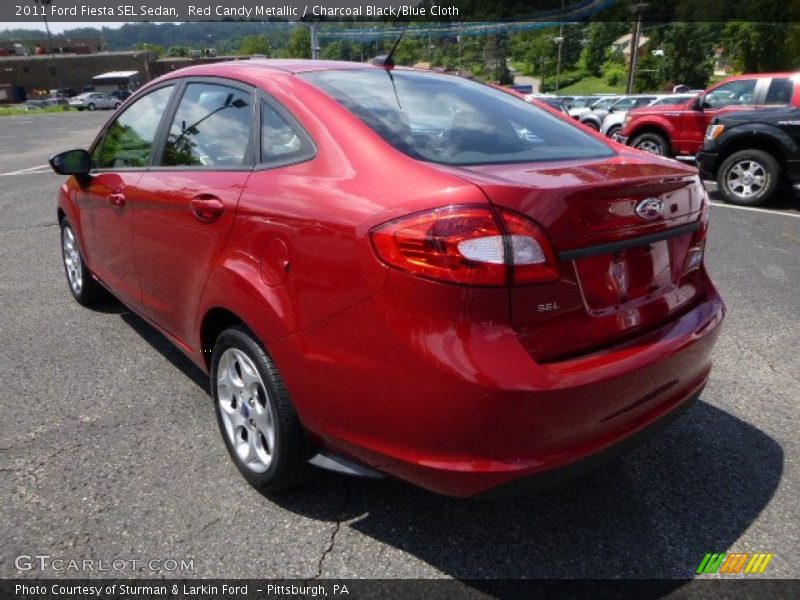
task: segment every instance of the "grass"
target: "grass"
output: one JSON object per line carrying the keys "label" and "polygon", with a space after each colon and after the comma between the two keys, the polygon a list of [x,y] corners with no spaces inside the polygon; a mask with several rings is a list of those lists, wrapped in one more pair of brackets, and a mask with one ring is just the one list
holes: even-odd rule
{"label": "grass", "polygon": [[67,112],[73,109],[66,110],[65,112],[62,106],[55,106],[32,110],[27,110],[18,106],[0,106],[0,116],[14,116],[21,115],[32,116],[37,114],[48,113]]}
{"label": "grass", "polygon": [[598,93],[613,93],[620,94],[625,92],[625,85],[609,86],[604,77],[587,77],[569,86],[561,88],[560,95],[588,95]]}

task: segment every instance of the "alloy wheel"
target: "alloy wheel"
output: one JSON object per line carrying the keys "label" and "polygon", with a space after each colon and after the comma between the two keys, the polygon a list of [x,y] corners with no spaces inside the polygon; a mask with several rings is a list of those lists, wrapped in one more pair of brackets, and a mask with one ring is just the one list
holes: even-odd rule
{"label": "alloy wheel", "polygon": [[728,172],[726,176],[726,184],[731,193],[743,199],[749,199],[761,193],[766,185],[767,173],[763,165],[753,160],[744,160],[735,164]]}
{"label": "alloy wheel", "polygon": [[662,146],[657,142],[652,140],[646,139],[639,143],[636,147],[639,150],[643,151],[660,156],[664,154],[664,150]]}
{"label": "alloy wheel", "polygon": [[275,421],[272,406],[263,381],[253,361],[243,352],[236,348],[227,348],[220,358],[217,373],[217,398],[226,434],[240,462],[251,471],[261,473],[267,471],[272,463],[276,437]]}
{"label": "alloy wheel", "polygon": [[62,229],[62,250],[63,258],[69,284],[72,290],[76,295],[80,295],[83,286],[82,269],[82,262],[79,250],[73,233],[70,227],[67,226]]}

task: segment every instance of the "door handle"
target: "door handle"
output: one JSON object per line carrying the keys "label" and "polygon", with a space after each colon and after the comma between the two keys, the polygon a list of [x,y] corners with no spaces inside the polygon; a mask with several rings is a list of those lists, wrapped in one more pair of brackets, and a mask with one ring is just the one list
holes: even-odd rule
{"label": "door handle", "polygon": [[201,221],[208,222],[215,220],[221,215],[224,210],[224,204],[220,199],[214,196],[206,195],[201,195],[193,198],[190,202],[190,208],[195,217]]}
{"label": "door handle", "polygon": [[109,195],[109,200],[114,207],[121,207],[125,206],[126,200],[124,193],[120,192],[114,192]]}

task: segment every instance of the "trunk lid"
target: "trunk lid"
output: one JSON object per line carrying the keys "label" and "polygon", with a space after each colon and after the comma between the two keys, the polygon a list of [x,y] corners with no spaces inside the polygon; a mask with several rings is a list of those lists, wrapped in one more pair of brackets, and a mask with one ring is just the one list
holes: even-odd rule
{"label": "trunk lid", "polygon": [[529,164],[478,166],[458,169],[459,175],[481,187],[493,205],[516,211],[535,221],[549,238],[558,257],[561,280],[551,284],[512,287],[511,292],[511,322],[531,354],[541,361],[554,360],[590,351],[652,329],[687,309],[698,294],[698,268],[686,273],[687,262],[702,244],[705,227],[702,219],[707,196],[694,169],[669,161],[629,152],[610,159]]}

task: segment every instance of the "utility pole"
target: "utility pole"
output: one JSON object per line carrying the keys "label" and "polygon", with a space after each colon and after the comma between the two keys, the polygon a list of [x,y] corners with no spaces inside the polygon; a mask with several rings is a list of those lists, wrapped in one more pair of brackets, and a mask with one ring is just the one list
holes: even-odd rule
{"label": "utility pole", "polygon": [[557,96],[560,88],[560,75],[562,59],[562,53],[564,38],[563,34],[564,22],[564,8],[565,0],[562,0],[561,5],[559,32],[559,36],[554,39],[554,40],[558,47],[557,61],[556,80],[555,92]]}
{"label": "utility pole", "polygon": [[317,32],[317,24],[318,23],[314,22],[309,23],[310,33],[311,52],[311,56],[313,60],[319,60],[319,48]]}
{"label": "utility pole", "polygon": [[640,3],[629,6],[629,8],[633,13],[636,20],[635,23],[633,36],[631,40],[630,53],[629,69],[626,88],[626,93],[630,94],[633,93],[636,67],[638,59],[638,54],[642,20],[642,14],[649,5],[646,3]]}
{"label": "utility pole", "polygon": [[57,90],[62,88],[61,84],[62,80],[61,74],[58,67],[52,42],[52,39],[46,14],[47,10],[47,6],[51,5],[52,0],[39,0],[40,3],[43,9],[42,15],[47,35],[49,53],[51,57],[52,63],[51,69],[56,73]]}

